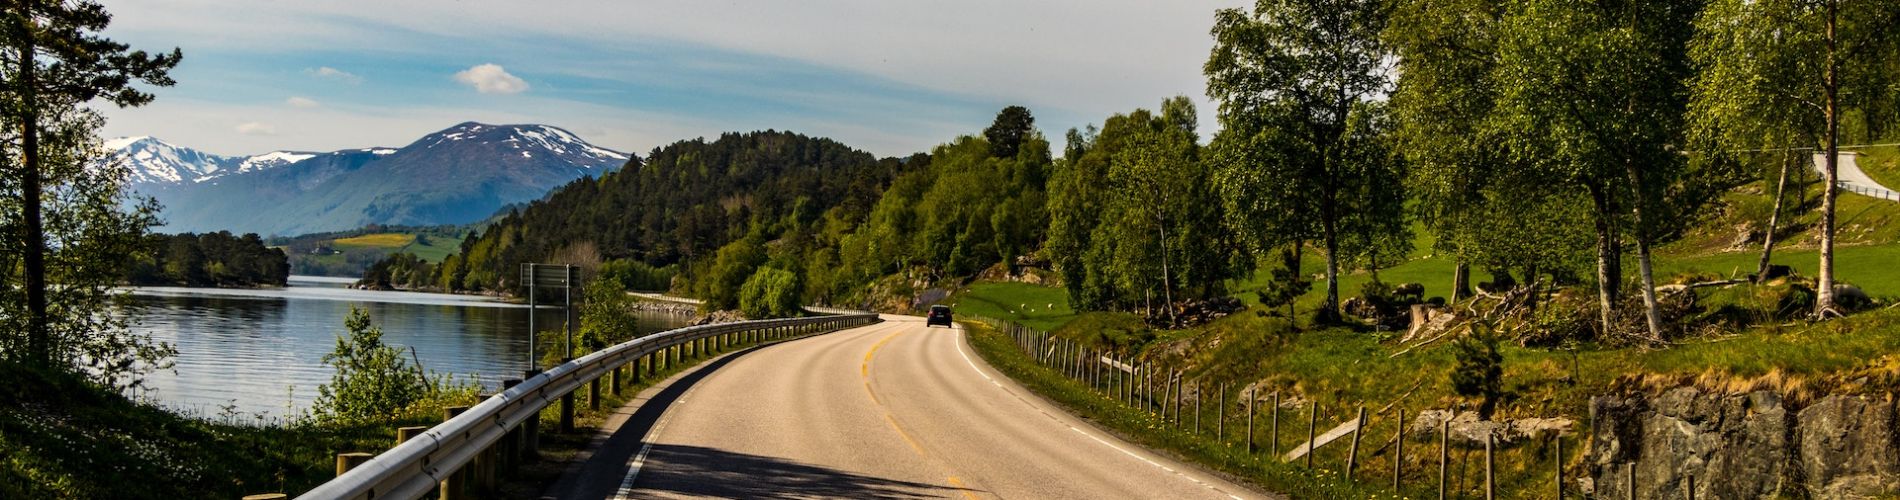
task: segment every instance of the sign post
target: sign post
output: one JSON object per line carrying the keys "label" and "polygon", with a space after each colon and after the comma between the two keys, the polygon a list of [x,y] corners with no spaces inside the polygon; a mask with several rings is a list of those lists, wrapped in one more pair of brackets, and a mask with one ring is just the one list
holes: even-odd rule
{"label": "sign post", "polygon": [[528,289],[529,307],[528,363],[531,371],[537,368],[537,359],[535,355],[538,332],[536,318],[538,306],[537,288],[561,288],[564,293],[564,326],[566,337],[563,344],[564,350],[564,358],[572,358],[572,339],[575,325],[573,320],[572,303],[573,290],[578,287],[581,276],[578,266],[530,263],[523,263],[521,284]]}

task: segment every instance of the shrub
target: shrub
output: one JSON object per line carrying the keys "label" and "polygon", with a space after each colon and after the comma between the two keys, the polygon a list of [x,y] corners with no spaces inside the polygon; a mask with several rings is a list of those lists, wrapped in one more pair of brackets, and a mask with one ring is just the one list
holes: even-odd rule
{"label": "shrub", "polygon": [[1460,337],[1453,345],[1455,365],[1450,378],[1455,392],[1459,395],[1482,398],[1478,411],[1481,420],[1489,420],[1502,396],[1502,367],[1503,359],[1498,349],[1499,337],[1492,326],[1474,322],[1471,334]]}
{"label": "shrub", "polygon": [[380,328],[372,325],[366,310],[354,307],[345,322],[347,334],[338,336],[335,350],[323,358],[324,363],[332,365],[336,371],[330,383],[319,386],[319,394],[312,408],[312,416],[323,422],[372,422],[393,420],[411,406],[430,396],[431,383],[418,367],[410,366],[402,349],[384,344]]}
{"label": "shrub", "polygon": [[746,316],[756,319],[794,316],[800,312],[799,295],[800,288],[797,277],[794,273],[770,267],[761,267],[750,278],[746,280],[740,291],[740,309]]}

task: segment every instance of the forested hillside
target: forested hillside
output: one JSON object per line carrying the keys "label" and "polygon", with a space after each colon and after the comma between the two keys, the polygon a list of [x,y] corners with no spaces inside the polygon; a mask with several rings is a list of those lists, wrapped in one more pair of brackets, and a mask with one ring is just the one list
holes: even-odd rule
{"label": "forested hillside", "polygon": [[609,259],[631,259],[656,266],[708,261],[721,247],[754,233],[760,237],[815,233],[814,228],[830,223],[856,224],[898,172],[919,167],[924,160],[880,159],[836,142],[787,132],[765,131],[680,142],[653,150],[644,160],[635,159],[619,170],[596,179],[577,180],[465,240],[458,255],[449,257],[432,273],[435,287],[456,291],[514,291],[520,262],[558,260],[594,265]]}

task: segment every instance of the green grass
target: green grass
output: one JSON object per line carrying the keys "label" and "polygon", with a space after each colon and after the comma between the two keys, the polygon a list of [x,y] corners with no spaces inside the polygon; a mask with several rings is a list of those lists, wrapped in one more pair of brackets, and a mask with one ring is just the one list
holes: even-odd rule
{"label": "green grass", "polygon": [[[964,321],[969,340],[975,351],[989,364],[1021,384],[1074,414],[1124,438],[1154,449],[1163,450],[1271,491],[1299,498],[1371,498],[1378,490],[1335,481],[1341,468],[1339,461],[1329,458],[1314,472],[1295,465],[1280,463],[1264,451],[1266,440],[1261,440],[1259,453],[1248,453],[1237,427],[1224,439],[1215,438],[1211,421],[1197,433],[1186,423],[1171,423],[1153,413],[1134,409],[1052,369],[1039,365],[1018,349],[1010,337],[984,325]],[[1285,425],[1282,433],[1292,436],[1293,425]]]}
{"label": "green grass", "polygon": [[1891,189],[1900,189],[1900,147],[1886,146],[1854,150],[1862,154],[1857,160],[1858,166],[1870,177],[1882,185]]}
{"label": "green grass", "polygon": [[1061,288],[1011,282],[979,282],[957,292],[939,303],[950,305],[955,314],[980,316],[1010,321],[1045,330],[1054,330],[1075,319],[1079,316],[1070,306],[1066,290]]}

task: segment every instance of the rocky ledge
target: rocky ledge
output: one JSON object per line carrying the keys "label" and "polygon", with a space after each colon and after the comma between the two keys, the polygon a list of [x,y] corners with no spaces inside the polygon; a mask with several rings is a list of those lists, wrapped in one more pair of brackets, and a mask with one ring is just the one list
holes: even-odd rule
{"label": "rocky ledge", "polygon": [[1677,498],[1693,482],[1696,498],[1813,498],[1834,499],[1891,498],[1900,492],[1900,427],[1894,395],[1831,395],[1797,409],[1772,392],[1760,391],[1743,394],[1718,394],[1681,386],[1658,395],[1608,396],[1593,398],[1591,406],[1594,428],[1582,488],[1604,498],[1624,498],[1632,462],[1638,498]]}

